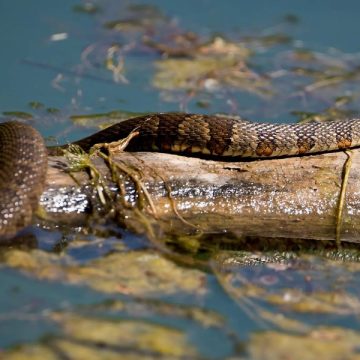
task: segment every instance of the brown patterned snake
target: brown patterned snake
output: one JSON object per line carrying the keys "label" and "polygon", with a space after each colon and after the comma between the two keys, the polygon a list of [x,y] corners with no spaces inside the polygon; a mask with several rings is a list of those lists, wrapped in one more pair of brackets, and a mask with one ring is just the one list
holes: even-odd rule
{"label": "brown patterned snake", "polygon": [[[127,149],[131,151],[153,151],[207,155],[213,158],[232,157],[237,160],[242,157],[255,158],[302,155],[345,149],[360,146],[360,119],[343,120],[322,123],[290,124],[277,124],[255,123],[223,116],[216,116],[169,113],[136,117],[114,125],[91,136],[75,142],[87,151],[96,143],[110,143],[126,137],[132,130],[136,130],[139,135],[132,139]],[[46,175],[47,161],[47,151],[41,137],[32,127],[16,122],[0,123],[0,237],[12,235],[30,222],[43,188]],[[58,148],[50,148],[48,152],[52,155],[58,152]]]}

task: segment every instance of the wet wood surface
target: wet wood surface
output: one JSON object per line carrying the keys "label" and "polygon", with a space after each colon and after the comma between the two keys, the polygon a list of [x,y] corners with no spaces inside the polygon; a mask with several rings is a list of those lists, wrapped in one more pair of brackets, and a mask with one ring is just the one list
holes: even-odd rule
{"label": "wet wood surface", "polygon": [[[132,169],[138,174],[147,190],[156,209],[157,221],[166,233],[188,234],[196,228],[206,233],[218,233],[229,232],[241,237],[277,237],[311,239],[335,239],[337,210],[344,166],[348,156],[343,152],[338,152],[309,156],[245,162],[223,162],[159,153],[125,153],[114,155],[115,161]],[[49,167],[46,188],[41,199],[41,205],[45,210],[49,219],[73,225],[83,221],[98,203],[86,172],[73,174],[78,183],[66,172],[67,160],[62,157],[54,157],[49,159]],[[352,150],[352,165],[347,187],[341,229],[341,240],[358,242],[360,232],[360,150]],[[114,193],[119,189],[112,182],[107,164],[100,157],[92,160]],[[134,205],[137,197],[133,182],[124,174],[127,202]],[[150,207],[146,205],[143,211],[150,213]]]}

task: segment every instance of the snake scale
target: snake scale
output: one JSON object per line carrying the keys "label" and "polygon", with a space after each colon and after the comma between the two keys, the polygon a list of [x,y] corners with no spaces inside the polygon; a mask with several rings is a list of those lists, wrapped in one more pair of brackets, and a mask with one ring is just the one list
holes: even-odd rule
{"label": "snake scale", "polygon": [[[344,149],[360,146],[360,119],[341,120],[321,123],[315,122],[300,124],[282,124],[256,123],[226,116],[168,113],[161,113],[136,117],[117,124],[81,140],[73,142],[87,151],[96,143],[110,143],[126,137],[133,129],[139,134],[131,140],[127,148],[130,151],[153,151],[179,153],[186,155],[205,155],[215,159],[226,158],[262,158],[303,155]],[[51,148],[47,150],[40,134],[30,126],[16,122],[0,123],[0,237],[13,235],[20,229],[29,224],[44,186],[47,164],[47,151],[51,155],[56,154],[59,148]]]}

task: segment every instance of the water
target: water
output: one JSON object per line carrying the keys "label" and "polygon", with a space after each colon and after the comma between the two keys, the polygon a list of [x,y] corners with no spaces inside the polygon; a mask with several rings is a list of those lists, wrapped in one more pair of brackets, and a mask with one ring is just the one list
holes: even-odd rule
{"label": "water", "polygon": [[[130,53],[127,58],[126,75],[130,84],[114,83],[111,74],[100,68],[100,61],[104,61],[105,49],[113,41],[118,41],[119,35],[112,35],[102,28],[102,22],[119,18],[129,2],[124,1],[117,3],[106,1],[99,4],[104,7],[103,12],[93,16],[75,12],[71,9],[77,3],[70,1],[63,4],[50,4],[42,0],[35,5],[14,0],[1,2],[0,42],[2,46],[1,67],[1,77],[3,85],[0,94],[0,111],[29,111],[29,102],[36,101],[43,103],[47,107],[62,109],[61,121],[66,123],[52,129],[49,124],[38,124],[45,135],[59,136],[69,124],[67,116],[74,113],[97,113],[120,108],[135,112],[179,110],[179,103],[162,101],[158,91],[154,91],[149,81],[153,71],[153,56]],[[248,3],[229,0],[226,5],[208,0],[194,2],[190,5],[186,3],[159,1],[143,2],[156,5],[183,29],[196,31],[205,37],[213,33],[223,34],[237,39],[245,34],[273,34],[279,32],[287,32],[302,47],[326,52],[330,49],[336,49],[341,52],[354,54],[359,50],[355,35],[359,27],[356,9],[359,5],[354,1],[339,2],[305,1],[298,3],[290,3],[284,0],[268,6],[265,0]],[[286,111],[282,111],[283,104],[272,104],[272,110],[277,109],[277,114],[265,116],[262,112],[246,109],[264,104],[264,100],[241,93],[238,109],[241,114],[249,112],[253,120],[269,119],[273,121],[295,121]],[[294,26],[284,26],[284,16],[294,14],[299,18],[299,23]],[[91,46],[95,48],[89,59],[90,65],[85,65],[80,56]],[[230,108],[225,106],[223,101],[208,112],[226,111],[230,113]],[[273,58],[266,55],[262,61],[270,61],[274,71],[278,70]],[[201,111],[192,102],[186,110],[193,111]],[[55,40],[51,37],[57,34],[65,36],[65,40]],[[75,132],[74,136],[65,136],[68,141],[81,133]],[[318,110],[310,105],[304,108],[309,111]],[[302,102],[298,99],[294,105]]]}
{"label": "water", "polygon": [[[250,69],[260,75],[278,74],[298,64],[286,57],[295,49],[309,49],[318,55],[321,60],[317,66],[353,69],[359,65],[358,43],[360,2],[354,0],[338,1],[320,0],[293,2],[279,0],[270,4],[267,0],[217,2],[213,0],[183,1],[99,1],[93,3],[102,9],[94,15],[74,11],[77,1],[52,2],[39,0],[35,3],[18,0],[0,1],[0,80],[0,113],[25,112],[33,118],[26,120],[38,128],[44,136],[55,136],[60,142],[73,140],[91,132],[95,129],[74,124],[69,116],[100,113],[116,110],[137,112],[177,111],[185,109],[190,112],[236,112],[256,120],[283,121],[296,121],[291,111],[322,112],[333,105],[336,97],[346,95],[352,97],[349,107],[355,111],[359,110],[358,85],[355,79],[323,92],[302,92],[302,86],[314,80],[290,75],[272,77],[271,84],[279,94],[274,97],[261,95],[244,87],[204,91],[189,99],[185,90],[161,90],[151,85],[156,69],[154,62],[163,59],[160,55],[139,44],[139,31],[126,31],[120,34],[104,28],[103,24],[110,20],[127,19],[129,6],[136,4],[156,5],[169,19],[165,31],[192,31],[208,42],[214,34],[236,41],[243,41],[246,36],[261,37],[282,33],[290,36],[291,40],[272,47],[254,43],[251,48],[256,54],[247,60]],[[55,321],[55,313],[78,313],[87,318],[119,320],[130,319],[165,325],[183,332],[193,347],[206,358],[222,358],[231,354],[242,353],[238,341],[246,348],[246,341],[257,331],[280,328],[271,323],[264,326],[259,309],[274,310],[275,305],[264,304],[256,298],[254,308],[248,296],[246,302],[237,292],[240,279],[275,279],[277,284],[271,291],[293,277],[293,268],[274,273],[261,266],[254,275],[251,270],[229,270],[234,279],[228,282],[206,272],[202,273],[205,283],[200,287],[203,292],[188,292],[179,288],[179,293],[160,290],[153,292],[132,294],[121,282],[113,292],[92,284],[88,278],[73,279],[67,272],[82,263],[101,268],[95,261],[116,252],[147,249],[149,245],[144,238],[120,230],[111,239],[80,235],[74,230],[67,233],[33,230],[38,242],[35,247],[56,257],[39,263],[47,270],[45,275],[34,265],[25,266],[6,260],[7,266],[1,269],[0,330],[0,348],[6,349],[17,344],[36,343],[46,336],[52,339],[65,331],[67,337],[78,340],[62,321]],[[337,268],[334,274],[330,265],[318,265],[316,259],[306,263],[305,269],[299,270],[289,288],[305,288],[309,269],[318,266],[316,273],[310,276],[321,278],[314,291],[319,289],[330,291],[344,287],[341,278],[352,277],[345,268]],[[314,322],[308,314],[297,313],[294,309],[282,312],[308,324],[323,325],[329,324],[359,330],[358,319],[350,317],[357,311],[357,304],[346,309],[345,316],[333,303],[334,309]],[[104,68],[107,51],[115,42],[130,47],[121,54],[125,60],[125,69],[119,81],[115,83],[112,73]],[[183,307],[196,312],[199,308],[214,312],[225,320],[214,320],[215,325],[205,325],[189,315],[173,315]],[[79,307],[102,303],[108,300],[101,310],[79,312]],[[115,310],[109,305],[114,300],[124,301],[127,305]],[[145,302],[137,305],[140,312],[128,308],[141,297]],[[350,293],[356,296],[358,285],[352,278]],[[156,11],[151,27],[159,29]],[[161,305],[156,311],[149,299],[159,301]],[[66,265],[51,267],[52,262],[63,261],[62,255]],[[168,314],[163,308],[170,305],[176,308]],[[42,103],[36,110],[31,102]],[[233,286],[234,294],[224,285]],[[61,249],[65,249],[63,254],[56,259]],[[185,275],[189,269],[180,267]],[[13,114],[3,118],[17,117]],[[207,101],[207,106],[198,105]]]}

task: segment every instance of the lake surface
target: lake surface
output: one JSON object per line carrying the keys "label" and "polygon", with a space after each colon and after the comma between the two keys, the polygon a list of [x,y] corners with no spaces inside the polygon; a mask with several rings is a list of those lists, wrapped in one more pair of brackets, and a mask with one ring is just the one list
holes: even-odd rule
{"label": "lake surface", "polygon": [[[2,0],[0,4],[0,80],[0,112],[2,119],[15,118],[33,124],[51,143],[71,141],[96,131],[101,123],[108,122],[105,114],[95,123],[90,115],[116,112],[120,114],[177,111],[238,114],[256,121],[295,122],[310,114],[330,114],[335,108],[341,116],[360,111],[358,73],[360,57],[358,36],[360,3],[354,0],[337,1],[323,0],[292,2],[281,0],[270,3],[266,0],[218,2],[214,0],[182,1],[100,1],[88,2],[39,0],[35,3],[18,0]],[[102,237],[98,234],[85,234],[79,229],[34,229],[37,244],[30,249],[1,249],[0,286],[0,353],[9,356],[37,354],[43,358],[84,358],[84,353],[101,359],[106,351],[112,356],[182,358],[266,358],[260,350],[267,346],[275,359],[282,351],[272,347],[275,341],[282,341],[284,354],[293,348],[300,351],[305,343],[312,350],[312,339],[333,338],[336,349],[341,348],[351,358],[358,350],[355,345],[360,335],[357,263],[329,262],[322,257],[305,257],[288,266],[271,266],[231,267],[225,270],[218,263],[206,269],[182,266],[160,256],[144,238],[119,228],[112,237]],[[184,46],[189,52],[192,44],[212,44],[215,38],[228,41],[219,51],[233,48],[236,65],[229,70],[217,57],[218,67],[198,78],[186,77],[180,70],[185,68],[185,62],[174,63],[179,70],[178,79],[169,74],[171,55],[155,47],[165,44],[168,49]],[[335,76],[340,78],[333,87],[326,82]],[[301,297],[303,301],[296,308],[290,302]],[[122,277],[124,263],[130,272]],[[149,38],[156,46],[145,45]],[[187,56],[176,56],[182,62]]]}

